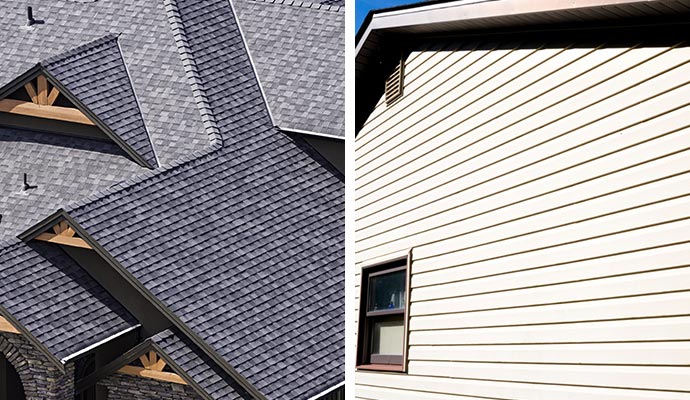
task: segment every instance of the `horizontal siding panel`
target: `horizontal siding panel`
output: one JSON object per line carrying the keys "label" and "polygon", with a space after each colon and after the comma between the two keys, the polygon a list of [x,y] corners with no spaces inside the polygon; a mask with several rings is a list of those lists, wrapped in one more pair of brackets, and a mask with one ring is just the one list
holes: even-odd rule
{"label": "horizontal siding panel", "polygon": [[[628,320],[606,321],[524,326],[520,327],[512,326],[506,327],[440,330],[414,331],[410,332],[410,343],[413,347],[419,345],[478,344],[577,343],[608,342],[635,342],[690,340],[690,316],[677,317],[649,318]],[[684,347],[690,349],[686,341]]]}
{"label": "horizontal siding panel", "polygon": [[[508,87],[483,102],[475,103],[467,112],[466,119],[491,106],[493,114],[499,115],[508,111],[515,107],[516,103],[510,104],[510,100],[514,100],[518,97],[529,99],[537,96],[550,88],[571,79],[584,69],[587,64],[584,59],[601,62],[623,52],[619,50],[612,54],[605,51],[598,51],[591,49],[573,49],[566,52],[557,52],[563,57],[546,58],[547,62],[521,76]],[[456,135],[445,135],[445,137],[433,137],[434,141],[420,147],[422,142],[408,143],[407,140],[420,140],[414,134],[425,131],[429,134],[434,133],[428,128],[446,120],[453,114],[452,107],[442,110],[443,114],[435,115],[431,118],[425,119],[422,115],[416,124],[407,130],[402,126],[397,129],[398,133],[405,132],[394,136],[391,142],[384,147],[376,149],[376,154],[367,155],[367,148],[356,146],[356,156],[359,163],[366,164],[367,159],[362,157],[366,155],[372,158],[383,156],[402,143],[406,146],[406,152],[412,150],[420,150],[424,153],[437,147],[449,139],[453,139]],[[558,82],[554,79],[542,85],[535,85],[536,82],[543,82],[548,78],[560,73]],[[435,133],[447,132],[446,128],[453,125],[442,125],[435,129]],[[431,102],[430,106],[439,108],[446,103]],[[357,180],[361,179],[359,173],[365,173],[366,169],[358,172]],[[456,72],[460,72],[461,68],[455,68]],[[479,54],[471,57],[478,57],[480,52],[475,52]],[[381,171],[378,175],[384,175]],[[444,93],[440,90],[438,94]]]}
{"label": "horizontal siding panel", "polygon": [[649,293],[657,293],[686,290],[690,281],[690,268],[681,268],[594,280],[534,288],[521,289],[497,293],[492,293],[419,302],[412,296],[411,315],[416,316],[429,314],[467,312],[485,310],[551,304],[628,296],[634,296]]}
{"label": "horizontal siding panel", "polygon": [[[418,245],[445,236],[457,235],[486,227],[494,226],[503,222],[574,203],[573,196],[580,201],[589,199],[662,177],[676,174],[688,170],[677,162],[687,156],[677,154],[690,146],[690,130],[684,129],[678,131],[679,125],[686,122],[689,108],[684,108],[662,120],[660,125],[651,123],[632,132],[630,136],[619,140],[619,146],[626,148],[600,158],[581,159],[579,164],[562,163],[546,170],[560,171],[545,177],[520,185],[521,180],[508,180],[509,176],[502,182],[495,180],[482,187],[473,188],[443,200],[444,205],[434,216],[424,218],[430,211],[416,210],[405,215],[406,220],[419,222],[404,224],[400,227],[393,227],[391,222],[385,221],[378,225],[382,232],[366,240],[362,232],[357,233],[359,260],[371,257],[373,252],[381,254],[394,251],[413,240]],[[671,133],[655,139],[649,135],[649,129],[656,127],[667,127]],[[643,170],[656,176],[637,176],[636,180],[621,180]],[[653,163],[658,170],[649,171],[645,162]],[[450,204],[450,199],[457,197],[455,205]],[[434,233],[434,227],[444,228]],[[606,142],[600,144],[606,148]],[[560,161],[554,159],[551,164]]]}
{"label": "horizontal siding panel", "polygon": [[690,342],[670,342],[666,343],[615,343],[593,344],[549,344],[499,345],[427,346],[412,346],[409,355],[410,361],[443,361],[466,362],[499,363],[572,364],[615,365],[670,365],[685,366],[690,365]]}
{"label": "horizontal siding panel", "polygon": [[666,316],[681,316],[690,315],[690,290],[678,293],[649,294],[641,296],[600,300],[593,300],[575,303],[556,304],[519,308],[433,315],[427,316],[418,316],[412,315],[410,319],[410,327],[411,331],[424,330],[436,330],[481,327],[506,326],[519,326],[539,324],[550,324],[583,321],[620,320]]}
{"label": "horizontal siding panel", "polygon": [[[603,259],[596,259],[535,269],[528,269],[466,280],[456,280],[457,275],[450,272],[459,272],[459,269],[435,271],[428,274],[415,275],[412,284],[412,298],[416,301],[421,301],[452,296],[467,296],[476,294],[497,292],[522,288],[536,288],[541,286],[603,278],[678,267],[690,264],[690,243],[679,244],[607,257]],[[422,287],[416,286],[421,282],[427,285]]]}
{"label": "horizontal siding panel", "polygon": [[394,396],[398,394],[395,389],[386,392],[385,388],[399,388],[403,390],[424,390],[435,393],[458,393],[483,399],[528,400],[685,400],[689,397],[687,393],[681,393],[637,390],[583,387],[559,385],[548,385],[528,383],[485,381],[479,380],[451,378],[369,373],[365,372],[358,372],[355,377],[359,385],[355,388],[356,396],[363,387],[377,387],[382,389],[377,394],[377,400],[398,400]]}
{"label": "horizontal siding panel", "polygon": [[[365,238],[373,232],[384,231],[409,224],[409,220],[429,223],[421,219],[445,210],[452,210],[452,204],[465,204],[473,199],[486,197],[523,183],[530,183],[542,177],[576,166],[572,161],[597,161],[596,157],[623,150],[630,146],[642,143],[650,137],[640,137],[643,131],[649,136],[650,128],[656,137],[687,126],[688,109],[677,110],[675,118],[666,117],[649,123],[648,119],[664,115],[674,108],[687,103],[690,89],[687,85],[675,88],[679,82],[671,77],[665,82],[674,82],[672,87],[651,82],[638,88],[642,93],[650,94],[649,103],[639,104],[643,100],[633,96],[621,106],[632,106],[621,113],[590,120],[594,122],[582,128],[577,128],[578,135],[563,135],[576,127],[571,125],[561,129],[548,129],[542,135],[533,134],[522,137],[511,145],[508,153],[495,150],[473,159],[460,155],[449,162],[456,163],[460,160],[466,160],[442,174],[432,174],[432,179],[410,187],[405,194],[395,192],[394,188],[385,187],[386,201],[375,206],[381,209],[375,213],[365,207],[360,207],[358,234]],[[462,186],[454,185],[445,188],[446,183],[458,178]],[[410,179],[399,179],[398,185],[409,185]],[[602,113],[610,113],[611,108],[605,105],[600,108]],[[666,93],[659,97],[654,87]],[[414,198],[407,199],[411,194],[417,194]],[[573,119],[576,124],[583,120]],[[628,124],[632,126],[621,132]],[[621,105],[620,101],[611,103]],[[634,127],[635,123],[644,125]]]}
{"label": "horizontal siding panel", "polygon": [[681,367],[617,366],[587,366],[553,365],[505,364],[483,364],[479,363],[411,361],[409,365],[410,374],[418,375],[473,379],[489,379],[497,381],[503,381],[576,385],[655,390],[668,390],[690,392],[690,369]]}
{"label": "horizontal siding panel", "polygon": [[[396,171],[395,176],[408,176],[415,182],[424,177],[433,176],[432,170],[439,170],[438,164],[452,155],[460,155],[467,152],[466,147],[479,139],[478,145],[473,148],[489,147],[494,140],[493,136],[509,128],[512,133],[528,131],[547,122],[556,121],[584,107],[597,103],[622,90],[630,88],[669,68],[687,60],[688,56],[684,51],[678,52],[665,49],[647,48],[627,51],[619,49],[603,49],[593,53],[606,54],[606,62],[598,68],[592,68],[590,63],[580,65],[579,75],[569,76],[569,80],[559,82],[554,89],[541,93],[537,93],[535,98],[523,97],[528,93],[520,93],[521,97],[512,100],[523,106],[516,107],[515,103],[505,104],[505,111],[492,107],[463,122],[457,131],[451,145],[437,146],[427,161],[433,162],[434,166],[424,166],[418,162],[410,163],[423,154],[423,145],[403,157],[399,155],[386,164],[383,170],[372,175],[365,175],[363,171],[358,174],[357,199],[361,200],[374,189],[379,190],[395,182],[387,172]],[[415,132],[406,132],[404,127],[398,127],[398,131],[406,136]],[[455,114],[455,118],[467,117],[467,113]],[[380,177],[374,185],[369,185],[374,177]],[[365,206],[371,203],[373,198],[360,203]],[[630,68],[646,60],[650,60],[635,68]],[[435,127],[426,134],[439,130]],[[374,199],[383,196],[378,194]],[[542,85],[536,86],[542,90]],[[608,50],[614,54],[607,54]]]}
{"label": "horizontal siding panel", "polygon": [[[646,219],[642,221],[609,219],[618,223],[617,227],[603,227],[592,228],[594,232],[600,232],[601,237],[584,236],[582,242],[560,242],[557,237],[550,240],[557,243],[557,247],[542,248],[539,242],[519,241],[519,245],[510,248],[497,245],[493,252],[483,248],[473,249],[426,259],[414,261],[413,270],[414,274],[452,267],[483,263],[472,268],[465,268],[467,274],[476,273],[478,268],[489,268],[496,273],[508,272],[516,269],[516,266],[525,268],[558,264],[635,250],[641,247],[647,248],[688,241],[688,220],[673,221],[674,217],[682,217],[686,214],[672,215],[661,213],[652,215],[654,210],[658,211],[664,207],[652,206],[634,210],[629,215]],[[678,208],[682,208],[683,201],[677,201]],[[638,240],[633,243],[628,240]]]}
{"label": "horizontal siding panel", "polygon": [[408,374],[356,372],[356,397],[361,399],[660,400],[690,399],[690,164],[690,46],[641,46],[632,48],[536,46],[505,43],[486,45],[448,43],[429,51],[418,51],[408,57],[405,96],[391,107],[380,101],[356,140],[356,273],[355,310],[359,305],[359,267],[386,260],[413,247]]}

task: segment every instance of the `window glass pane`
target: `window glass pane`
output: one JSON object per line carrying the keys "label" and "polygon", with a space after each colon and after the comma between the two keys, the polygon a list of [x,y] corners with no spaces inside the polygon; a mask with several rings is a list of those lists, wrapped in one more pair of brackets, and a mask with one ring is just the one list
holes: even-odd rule
{"label": "window glass pane", "polygon": [[402,270],[397,272],[372,277],[370,282],[369,305],[368,311],[390,310],[397,309],[403,309],[405,305],[405,283],[406,271]]}
{"label": "window glass pane", "polygon": [[403,355],[403,336],[404,334],[403,319],[388,319],[383,321],[376,321],[373,323],[372,346],[371,354],[392,355]]}

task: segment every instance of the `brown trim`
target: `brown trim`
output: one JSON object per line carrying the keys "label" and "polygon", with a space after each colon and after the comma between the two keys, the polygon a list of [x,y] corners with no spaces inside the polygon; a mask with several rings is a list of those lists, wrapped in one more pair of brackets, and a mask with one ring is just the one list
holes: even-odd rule
{"label": "brown trim", "polygon": [[413,254],[413,248],[410,248],[407,255],[407,263],[406,286],[405,308],[403,324],[404,324],[404,331],[403,335],[404,339],[403,346],[403,358],[402,362],[403,372],[407,372],[409,359],[408,360],[409,348],[409,323],[410,317],[411,295],[411,273]]}
{"label": "brown trim", "polygon": [[[411,248],[406,256],[398,257],[370,265],[362,266],[360,280],[360,291],[357,347],[356,354],[356,369],[393,372],[407,372],[408,351],[410,291],[411,259]],[[368,311],[370,298],[369,291],[371,277],[403,271],[406,271],[405,282],[405,305],[404,309]],[[370,354],[372,336],[371,332],[370,320],[388,316],[392,317],[397,315],[403,317],[403,355],[380,355]],[[401,262],[406,261],[405,266],[393,266],[386,268],[384,267]],[[367,270],[380,269],[379,271],[368,273]]]}
{"label": "brown trim", "polygon": [[405,372],[402,365],[394,365],[372,364],[365,364],[363,365],[358,365],[357,370],[377,371],[396,372]]}

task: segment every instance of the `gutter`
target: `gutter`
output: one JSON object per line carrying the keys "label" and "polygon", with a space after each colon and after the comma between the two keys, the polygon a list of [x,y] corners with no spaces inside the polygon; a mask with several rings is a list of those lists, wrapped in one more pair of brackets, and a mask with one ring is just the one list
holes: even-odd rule
{"label": "gutter", "polygon": [[330,134],[328,134],[311,131],[291,128],[287,127],[284,128],[279,126],[276,126],[277,129],[284,132],[300,134],[311,136],[321,137],[326,138],[340,140],[344,142],[346,137]]}
{"label": "gutter", "polygon": [[332,387],[321,392],[314,396],[309,398],[308,400],[317,400],[321,398],[321,397],[330,393],[336,390],[345,385],[345,381],[342,382]]}
{"label": "gutter", "polygon": [[136,325],[114,334],[102,340],[84,348],[68,356],[63,358],[60,360],[63,364],[99,346],[119,337],[124,335],[141,327],[141,324],[136,324]]}

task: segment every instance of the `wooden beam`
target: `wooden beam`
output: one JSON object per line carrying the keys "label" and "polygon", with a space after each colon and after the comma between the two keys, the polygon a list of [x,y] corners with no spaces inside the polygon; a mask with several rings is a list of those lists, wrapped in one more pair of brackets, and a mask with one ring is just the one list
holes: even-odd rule
{"label": "wooden beam", "polygon": [[50,94],[48,95],[47,104],[48,105],[53,105],[60,93],[58,89],[55,87],[54,86],[51,90]]}
{"label": "wooden beam", "polygon": [[11,99],[2,99],[0,102],[0,112],[4,112],[28,116],[65,121],[87,125],[93,125],[95,124],[78,109],[72,108],[48,105],[42,105]]}
{"label": "wooden beam", "polygon": [[176,383],[184,385],[187,385],[187,382],[181,377],[178,374],[167,372],[158,371],[135,366],[126,365],[119,369],[118,372],[130,375],[148,378],[163,381]]}
{"label": "wooden beam", "polygon": [[0,332],[7,332],[17,334],[21,334],[5,317],[1,316],[0,317]]}
{"label": "wooden beam", "polygon": [[149,359],[146,354],[144,354],[140,356],[139,359],[145,369],[149,367],[151,363],[150,363]]}
{"label": "wooden beam", "polygon": [[148,356],[149,364],[146,366],[145,367],[149,369],[157,362],[157,355],[154,351],[150,351]]}
{"label": "wooden beam", "polygon": [[75,237],[71,237],[60,235],[48,233],[47,232],[39,235],[34,239],[38,240],[64,245],[81,248],[92,249],[83,239]]}
{"label": "wooden beam", "polygon": [[48,86],[46,77],[40,74],[37,79],[38,97],[38,105],[47,105],[48,101]]}
{"label": "wooden beam", "polygon": [[24,87],[32,101],[32,102],[36,104],[38,100],[37,99],[37,94],[35,89],[32,83],[31,82],[27,82],[24,86]]}
{"label": "wooden beam", "polygon": [[149,369],[155,370],[158,371],[163,371],[164,367],[165,369],[166,364],[165,360],[161,358],[159,358],[155,364],[151,365]]}

